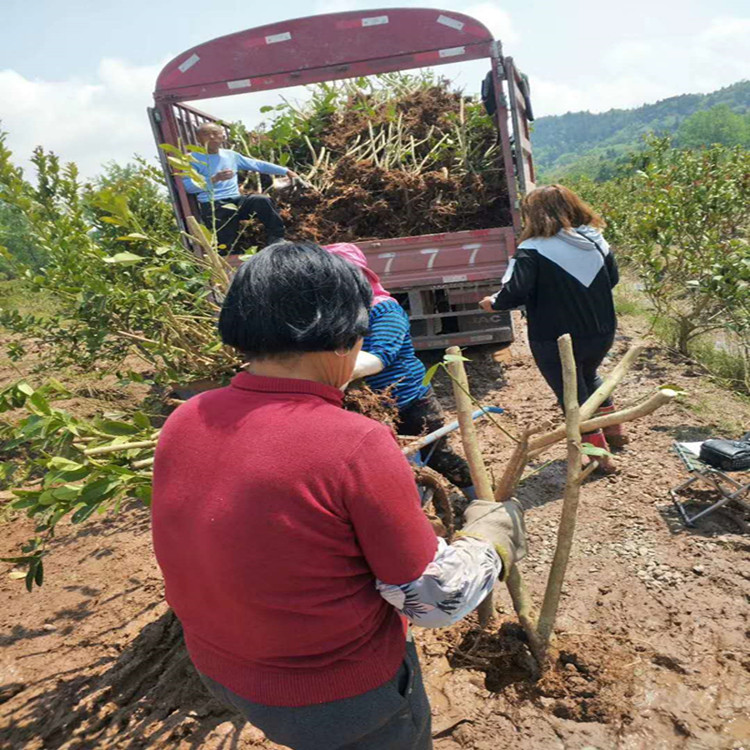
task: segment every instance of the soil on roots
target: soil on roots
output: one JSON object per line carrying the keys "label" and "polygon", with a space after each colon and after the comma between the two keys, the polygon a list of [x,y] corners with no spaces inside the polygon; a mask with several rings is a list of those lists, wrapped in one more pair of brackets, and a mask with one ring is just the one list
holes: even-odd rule
{"label": "soil on roots", "polygon": [[525,633],[516,621],[506,621],[494,632],[469,630],[453,652],[452,663],[455,667],[468,667],[485,672],[487,690],[493,693],[502,693],[515,702],[532,701],[542,712],[548,712],[557,717],[578,722],[598,722],[607,724],[628,723],[632,720],[632,686],[633,652],[595,640],[571,636],[555,638],[548,654],[548,662],[540,677],[527,643]]}
{"label": "soil on roots", "polygon": [[[288,237],[294,240],[309,240],[322,244],[372,239],[382,239],[490,228],[509,225],[511,221],[502,173],[452,175],[446,171],[429,171],[417,174],[396,170],[387,170],[368,160],[358,161],[344,156],[331,171],[329,184],[323,191],[295,189],[273,193],[279,213],[284,221]],[[265,236],[258,221],[247,223],[239,247],[265,246]]]}
{"label": "soil on roots", "polygon": [[458,497],[462,497],[460,491],[451,484],[440,474],[426,466],[414,466],[414,472],[415,482],[422,493],[426,493],[423,498],[423,510],[430,521],[437,536],[444,538],[449,542],[452,540],[455,529],[456,514],[454,508]]}
{"label": "soil on roots", "polygon": [[[318,152],[324,151],[330,159],[316,166],[314,180],[320,188],[295,188],[270,191],[292,240],[310,240],[323,244],[376,238],[381,239],[505,226],[512,224],[508,203],[507,184],[498,151],[498,134],[490,118],[473,116],[468,124],[462,96],[439,85],[384,102],[371,102],[366,94],[352,98],[346,107],[332,114],[322,135],[316,140]],[[357,148],[374,138],[397,139],[401,155],[388,161]],[[266,238],[258,221],[251,221],[245,226],[240,247],[264,246]],[[456,148],[458,141],[465,142],[473,157]],[[305,172],[305,164],[295,164],[295,170]]]}
{"label": "soil on roots", "polygon": [[362,415],[386,425],[395,433],[398,420],[398,409],[395,401],[391,394],[392,388],[377,393],[364,383],[360,383],[346,390],[343,403],[345,409]]}

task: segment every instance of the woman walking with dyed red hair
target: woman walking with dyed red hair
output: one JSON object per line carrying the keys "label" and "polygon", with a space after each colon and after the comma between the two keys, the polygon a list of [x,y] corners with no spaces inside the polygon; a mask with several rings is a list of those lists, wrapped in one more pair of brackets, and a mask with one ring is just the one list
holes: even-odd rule
{"label": "woman walking with dyed red hair", "polygon": [[[579,403],[583,403],[602,384],[597,370],[612,345],[616,329],[616,319],[612,291],[619,279],[616,261],[601,231],[606,223],[569,188],[555,184],[535,189],[525,197],[522,207],[524,226],[517,252],[511,261],[499,292],[482,300],[479,305],[485,310],[508,310],[525,305],[528,318],[528,332],[531,351],[537,365],[562,406],[563,400],[562,368],[557,347],[558,337],[568,332],[572,337],[577,369]],[[619,426],[583,435],[583,441],[601,448],[620,447],[627,441]],[[601,470],[611,472],[615,467],[607,457],[598,457]],[[608,398],[599,410],[600,414],[614,411],[612,401]]]}

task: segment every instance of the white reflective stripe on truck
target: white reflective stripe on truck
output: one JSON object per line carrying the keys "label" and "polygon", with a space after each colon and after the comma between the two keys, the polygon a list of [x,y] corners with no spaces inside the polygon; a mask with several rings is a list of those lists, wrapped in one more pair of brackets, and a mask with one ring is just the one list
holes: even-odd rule
{"label": "white reflective stripe on truck", "polygon": [[370,27],[380,25],[388,24],[389,20],[388,15],[383,16],[369,17],[361,19],[362,27]]}
{"label": "white reflective stripe on truck", "polygon": [[196,64],[200,59],[200,58],[197,54],[193,54],[178,66],[178,70],[182,73],[184,73]]}
{"label": "white reflective stripe on truck", "polygon": [[465,24],[461,21],[449,17],[441,14],[437,19],[437,23],[447,26],[456,30],[462,30]]}
{"label": "white reflective stripe on truck", "polygon": [[292,35],[288,32],[285,32],[266,36],[265,39],[267,45],[292,40]]}

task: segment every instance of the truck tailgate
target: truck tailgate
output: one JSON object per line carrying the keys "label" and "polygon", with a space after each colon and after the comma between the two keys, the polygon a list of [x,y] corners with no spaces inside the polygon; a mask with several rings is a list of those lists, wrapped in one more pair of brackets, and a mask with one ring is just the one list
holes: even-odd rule
{"label": "truck tailgate", "polygon": [[367,256],[369,267],[379,275],[384,286],[389,290],[410,289],[421,287],[439,288],[447,285],[462,284],[502,278],[515,248],[515,237],[512,226],[489,229],[378,240],[358,241],[357,245]]}

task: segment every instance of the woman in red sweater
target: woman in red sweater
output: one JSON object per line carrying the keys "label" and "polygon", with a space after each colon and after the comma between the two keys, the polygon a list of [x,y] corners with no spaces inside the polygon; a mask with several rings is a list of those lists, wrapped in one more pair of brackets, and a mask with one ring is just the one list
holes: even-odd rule
{"label": "woman in red sweater", "polygon": [[341,409],[342,388],[349,380],[368,325],[371,289],[358,268],[316,246],[279,243],[241,265],[226,298],[218,325],[224,342],[240,351],[248,364],[228,387],[200,394],[177,409],[164,425],[156,452],[152,514],[155,553],[164,576],[167,598],[182,623],[188,652],[208,689],[278,743],[302,750],[357,748],[418,750],[431,747],[430,714],[413,643],[407,636],[406,620],[427,627],[449,626],[472,610],[525,552],[522,516],[517,505],[477,500],[468,507],[463,535],[450,546],[436,538],[420,507],[412,472],[391,432],[384,425]]}

